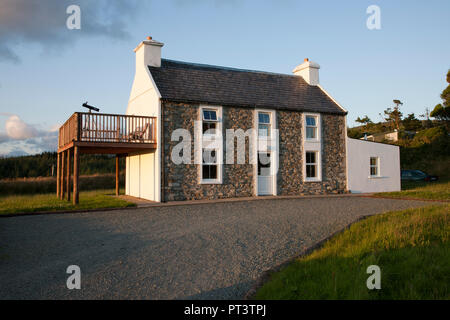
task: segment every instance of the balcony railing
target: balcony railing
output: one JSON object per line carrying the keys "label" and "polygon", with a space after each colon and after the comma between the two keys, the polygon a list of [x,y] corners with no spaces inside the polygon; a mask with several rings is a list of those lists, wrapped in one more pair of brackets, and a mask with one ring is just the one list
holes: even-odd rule
{"label": "balcony railing", "polygon": [[156,144],[156,117],[108,114],[76,112],[59,128],[59,137],[58,144],[59,148],[63,148],[73,142],[81,142],[100,143],[125,143],[140,144],[145,143]]}

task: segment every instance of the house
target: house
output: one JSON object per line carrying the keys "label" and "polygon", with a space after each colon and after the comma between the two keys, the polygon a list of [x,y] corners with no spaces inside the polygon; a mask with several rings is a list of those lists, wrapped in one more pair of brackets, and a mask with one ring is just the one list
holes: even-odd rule
{"label": "house", "polygon": [[381,143],[365,140],[347,138],[347,160],[348,170],[347,175],[348,191],[355,193],[382,192],[398,191],[401,189],[400,164],[400,150],[399,146]]}
{"label": "house", "polygon": [[359,139],[363,140],[367,140],[377,142],[389,141],[396,142],[398,141],[398,133],[400,133],[396,130],[389,132],[377,133],[365,136]]}
{"label": "house", "polygon": [[163,44],[149,37],[135,48],[136,58],[136,70],[127,110],[127,116],[148,116],[156,118],[156,148],[128,153],[126,159],[126,195],[157,201],[164,201],[276,195],[338,194],[348,192],[348,169],[354,162],[348,162],[346,130],[346,110],[335,101],[319,84],[319,65],[307,59],[293,70],[293,75],[238,69],[162,59],[161,52]]}

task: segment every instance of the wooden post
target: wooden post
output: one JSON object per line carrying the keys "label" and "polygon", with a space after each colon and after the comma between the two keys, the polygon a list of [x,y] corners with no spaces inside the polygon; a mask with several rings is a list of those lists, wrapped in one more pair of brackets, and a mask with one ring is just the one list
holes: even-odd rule
{"label": "wooden post", "polygon": [[118,154],[116,154],[116,182],[115,180],[116,184],[116,196],[119,196],[119,169],[120,171],[119,164],[119,159],[120,159]]}
{"label": "wooden post", "polygon": [[56,186],[56,194],[58,198],[60,195],[60,165],[61,157],[60,153],[57,153],[57,169]]}
{"label": "wooden post", "polygon": [[67,162],[66,177],[66,181],[67,197],[67,201],[70,201],[71,192],[70,188],[71,168],[71,148],[67,149]]}
{"label": "wooden post", "polygon": [[75,145],[74,150],[74,157],[73,155],[74,162],[73,171],[74,169],[73,176],[73,204],[75,205],[79,203],[79,191],[78,187],[79,173],[79,147]]}
{"label": "wooden post", "polygon": [[61,154],[61,174],[60,172],[61,178],[60,185],[61,189],[60,194],[60,198],[61,200],[64,199],[65,195],[65,189],[64,185],[65,177],[65,156],[66,154],[64,150]]}

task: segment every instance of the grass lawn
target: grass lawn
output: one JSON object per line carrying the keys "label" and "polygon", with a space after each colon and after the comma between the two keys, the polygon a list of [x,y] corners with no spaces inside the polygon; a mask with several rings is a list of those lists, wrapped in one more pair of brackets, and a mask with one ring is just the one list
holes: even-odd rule
{"label": "grass lawn", "polygon": [[96,191],[88,191],[80,192],[80,200],[79,204],[75,206],[70,202],[63,200],[59,200],[54,193],[48,194],[26,195],[18,195],[0,196],[0,215],[4,214],[19,213],[26,213],[44,211],[56,211],[77,210],[92,209],[124,207],[132,207],[136,205],[113,196],[115,192],[114,190],[98,190]]}
{"label": "grass lawn", "polygon": [[445,181],[443,182],[434,182],[422,183],[418,182],[414,183],[402,183],[402,191],[397,192],[393,192],[377,193],[373,196],[387,197],[398,198],[414,198],[419,199],[442,200],[450,200],[450,181]]}
{"label": "grass lawn", "polygon": [[[255,299],[450,299],[450,205],[446,204],[387,213],[371,217],[354,224],[350,228],[327,241],[323,247],[302,258],[296,260],[278,272],[271,275],[269,281],[256,292]],[[369,276],[366,272],[369,265],[378,265],[381,269],[381,290],[367,290],[366,282]]]}

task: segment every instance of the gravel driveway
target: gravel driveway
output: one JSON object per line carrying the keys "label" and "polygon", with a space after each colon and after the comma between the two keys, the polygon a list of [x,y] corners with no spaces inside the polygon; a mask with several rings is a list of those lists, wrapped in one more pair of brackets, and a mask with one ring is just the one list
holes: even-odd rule
{"label": "gravel driveway", "polygon": [[[427,202],[368,198],[348,196],[336,197],[249,201],[158,207],[101,212],[0,218],[0,299],[118,299],[240,299],[250,288],[256,279],[264,270],[277,265],[298,254],[362,216],[398,209],[427,205]],[[81,269],[81,290],[67,290],[66,285],[68,265],[78,265]]]}

